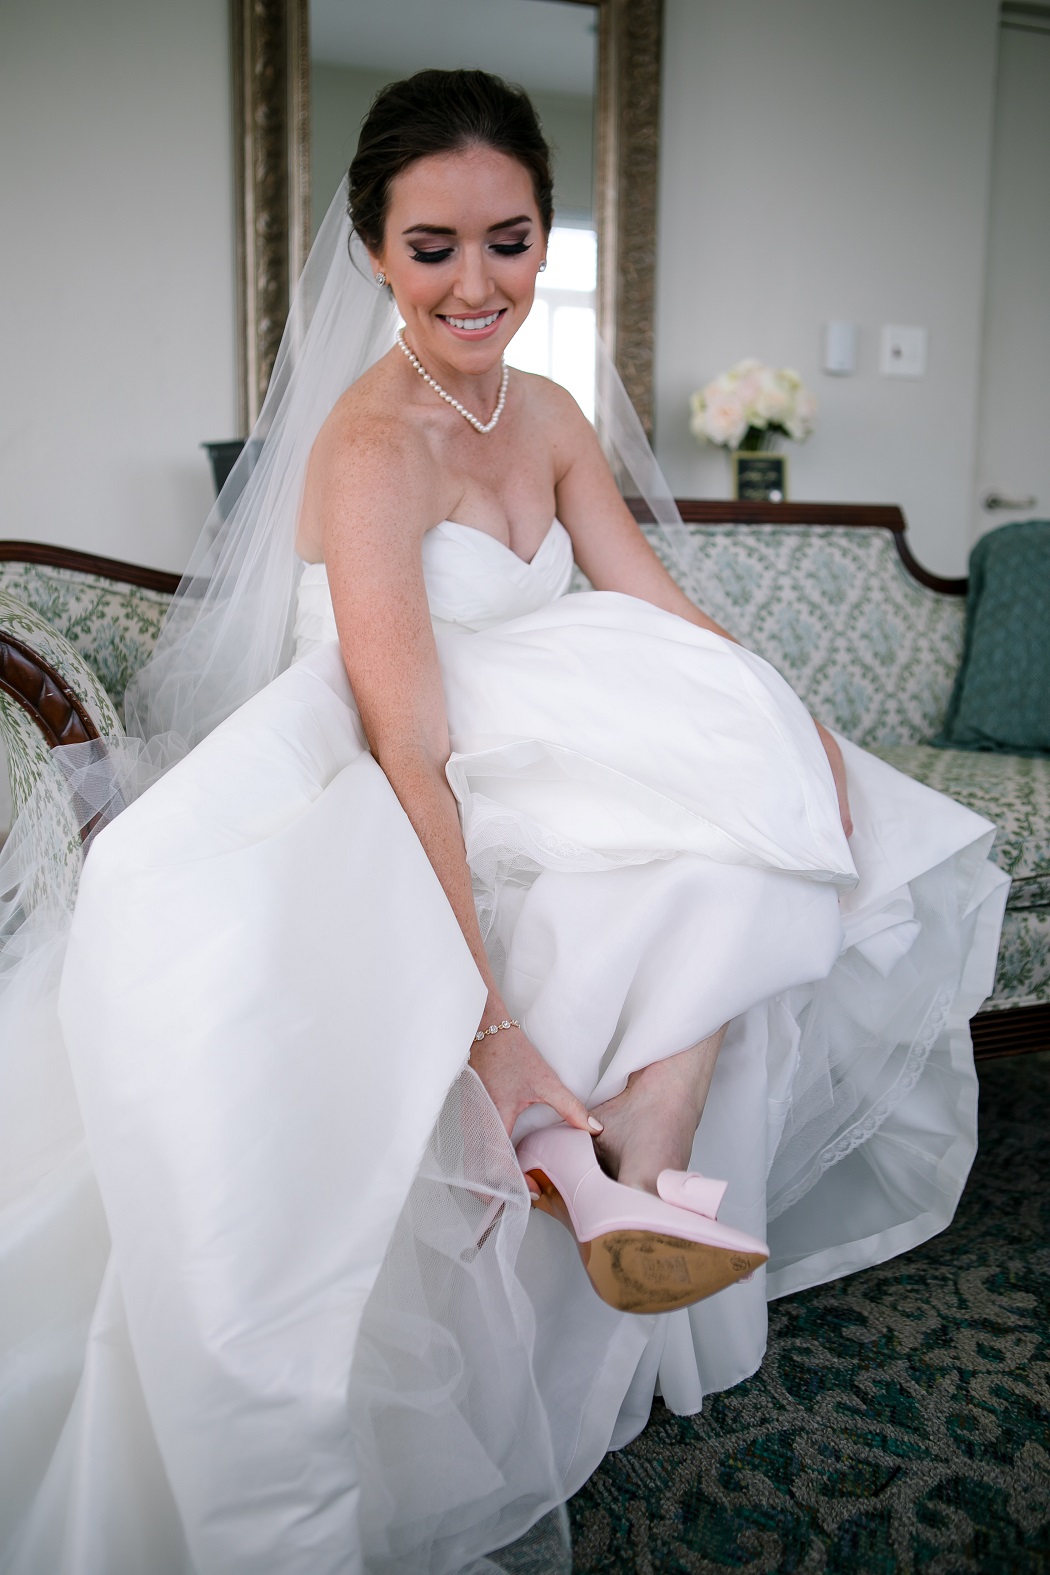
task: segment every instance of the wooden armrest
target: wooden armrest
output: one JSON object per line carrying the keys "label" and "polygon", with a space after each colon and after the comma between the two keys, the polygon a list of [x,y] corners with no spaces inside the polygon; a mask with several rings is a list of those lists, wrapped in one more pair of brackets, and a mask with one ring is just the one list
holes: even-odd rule
{"label": "wooden armrest", "polygon": [[87,708],[57,670],[27,644],[5,631],[0,630],[0,688],[18,702],[30,715],[52,748],[60,745],[88,742],[101,736]]}

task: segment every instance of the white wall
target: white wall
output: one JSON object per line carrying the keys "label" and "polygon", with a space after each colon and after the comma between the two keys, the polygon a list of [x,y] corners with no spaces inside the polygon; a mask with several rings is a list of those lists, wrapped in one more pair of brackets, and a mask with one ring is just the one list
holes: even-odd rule
{"label": "white wall", "polygon": [[0,42],[0,194],[4,367],[0,388],[0,535],[53,542],[180,570],[210,506],[212,488],[201,440],[235,435],[236,405],[232,170],[227,5],[219,0],[4,0]]}
{"label": "white wall", "polygon": [[[656,340],[656,426],[658,454],[679,495],[728,496],[729,466],[723,450],[701,450],[688,432],[688,393],[745,355],[796,367],[821,401],[817,429],[806,445],[785,444],[790,455],[792,496],[799,499],[900,502],[909,521],[913,549],[926,565],[947,575],[965,572],[972,518],[984,262],[997,36],[996,0],[666,0]],[[928,374],[920,381],[886,380],[876,369],[881,324],[918,324],[929,330]],[[833,379],[819,372],[821,323],[838,317],[861,324],[859,373]]]}

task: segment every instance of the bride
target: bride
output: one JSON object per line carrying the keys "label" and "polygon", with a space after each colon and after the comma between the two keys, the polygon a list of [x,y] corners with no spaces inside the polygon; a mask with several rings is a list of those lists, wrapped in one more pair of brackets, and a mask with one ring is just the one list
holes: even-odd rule
{"label": "bride", "polygon": [[[623,502],[593,430],[563,389],[505,366],[502,354],[529,311],[552,220],[549,155],[525,94],[474,72],[425,73],[382,90],[366,120],[348,182],[352,225],[379,316],[389,291],[405,326],[377,359],[355,361],[344,328],[371,342],[339,212],[325,222],[264,414],[265,444],[244,456],[229,525],[207,541],[129,710],[143,737],[201,741],[93,840],[60,962],[57,1010],[34,1006],[39,1057],[62,1119],[38,1137],[8,1275],[30,1263],[4,1359],[25,1400],[7,1408],[23,1448],[18,1491],[4,1497],[5,1572],[567,1570],[562,1502],[645,1423],[655,1389],[679,1413],[756,1370],[764,1349],[766,1300],[902,1252],[949,1223],[974,1152],[975,1084],[966,1023],[990,985],[1003,898],[985,821],[904,778],[813,722],[784,681],[687,600]],[[653,470],[628,416],[610,406],[606,427],[623,469]],[[653,535],[672,557],[684,541],[658,500]],[[594,589],[566,596],[574,560]]]}

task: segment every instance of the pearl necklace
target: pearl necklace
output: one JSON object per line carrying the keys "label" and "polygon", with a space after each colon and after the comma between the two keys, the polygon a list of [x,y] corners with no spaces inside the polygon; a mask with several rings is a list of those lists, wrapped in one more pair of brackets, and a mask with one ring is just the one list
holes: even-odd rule
{"label": "pearl necklace", "polygon": [[396,342],[417,372],[431,388],[481,434],[487,434],[496,427],[504,408],[509,378],[509,367],[501,359],[501,380],[498,400],[490,422],[484,423],[443,388],[429,373],[407,345],[403,336],[403,329],[399,329],[396,335]]}

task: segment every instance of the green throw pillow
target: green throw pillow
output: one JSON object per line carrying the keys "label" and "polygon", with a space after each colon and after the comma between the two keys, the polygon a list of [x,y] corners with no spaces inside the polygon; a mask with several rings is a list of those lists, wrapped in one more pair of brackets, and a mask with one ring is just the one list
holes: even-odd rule
{"label": "green throw pillow", "polygon": [[970,556],[965,647],[943,730],[933,742],[941,747],[1035,755],[1050,753],[1050,521],[1027,521],[1002,526],[979,539]]}

